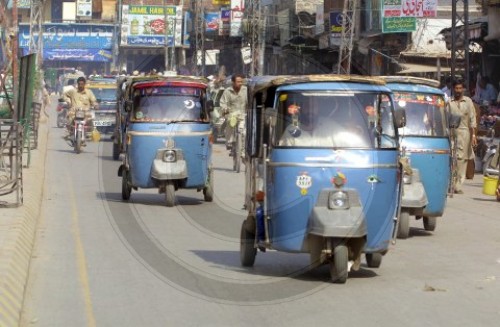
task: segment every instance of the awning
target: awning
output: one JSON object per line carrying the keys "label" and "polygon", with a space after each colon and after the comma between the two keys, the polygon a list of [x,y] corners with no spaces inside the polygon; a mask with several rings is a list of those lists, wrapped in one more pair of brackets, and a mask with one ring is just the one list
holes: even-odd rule
{"label": "awning", "polygon": [[[407,63],[406,63],[399,64],[402,66],[403,70],[397,73],[398,74],[422,73],[437,73],[438,71],[438,67],[434,65],[426,65]],[[442,72],[451,72],[451,68],[449,67],[441,67],[440,70]]]}

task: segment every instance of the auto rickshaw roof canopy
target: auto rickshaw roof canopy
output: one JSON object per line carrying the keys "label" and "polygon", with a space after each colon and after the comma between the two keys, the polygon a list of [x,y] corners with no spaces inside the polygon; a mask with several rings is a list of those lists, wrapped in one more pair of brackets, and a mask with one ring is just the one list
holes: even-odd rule
{"label": "auto rickshaw roof canopy", "polygon": [[384,80],[387,83],[400,83],[407,84],[424,85],[432,87],[437,88],[440,86],[440,82],[436,80],[432,79],[418,77],[410,76],[380,76],[380,78]]}
{"label": "auto rickshaw roof canopy", "polygon": [[274,86],[290,85],[292,84],[316,82],[338,82],[361,83],[384,86],[386,83],[384,80],[377,77],[373,77],[357,75],[345,75],[323,74],[318,74],[316,75],[290,75],[268,76],[257,76],[250,79],[248,84],[252,92],[258,92],[264,89]]}
{"label": "auto rickshaw roof canopy", "polygon": [[[119,88],[125,92],[121,93],[129,96],[133,88],[138,88],[152,86],[168,86],[168,83],[172,83],[171,85],[179,86],[204,88],[207,89],[209,80],[203,77],[193,76],[185,76],[181,75],[173,76],[157,76],[130,76],[119,78],[117,82]],[[121,85],[126,84],[126,89],[122,89]]]}

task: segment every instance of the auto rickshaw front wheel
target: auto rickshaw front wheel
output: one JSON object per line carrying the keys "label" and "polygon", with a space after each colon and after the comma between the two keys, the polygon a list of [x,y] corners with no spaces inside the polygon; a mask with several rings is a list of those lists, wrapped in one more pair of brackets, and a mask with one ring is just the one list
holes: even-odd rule
{"label": "auto rickshaw front wheel", "polygon": [[423,217],[423,221],[424,229],[427,231],[434,231],[436,227],[437,223],[437,218],[435,217]]}
{"label": "auto rickshaw front wheel", "polygon": [[333,257],[330,263],[330,272],[331,278],[333,283],[343,284],[346,283],[348,275],[348,247],[344,244],[337,244],[333,249]]}
{"label": "auto rickshaw front wheel", "polygon": [[254,264],[257,252],[257,250],[254,245],[255,238],[255,234],[250,232],[247,228],[247,221],[245,220],[242,224],[240,236],[240,258],[242,266],[247,267],[252,267]]}
{"label": "auto rickshaw front wheel", "polygon": [[129,200],[131,195],[132,187],[130,183],[130,173],[129,171],[124,169],[124,170],[122,173],[122,199],[126,201],[128,201]]}
{"label": "auto rickshaw front wheel", "polygon": [[409,237],[410,227],[410,217],[409,212],[405,210],[401,210],[400,214],[398,227],[397,236],[398,239],[406,239]]}
{"label": "auto rickshaw front wheel", "polygon": [[166,206],[169,207],[173,207],[175,204],[175,187],[173,183],[173,181],[168,181],[166,182],[165,191],[165,196]]}

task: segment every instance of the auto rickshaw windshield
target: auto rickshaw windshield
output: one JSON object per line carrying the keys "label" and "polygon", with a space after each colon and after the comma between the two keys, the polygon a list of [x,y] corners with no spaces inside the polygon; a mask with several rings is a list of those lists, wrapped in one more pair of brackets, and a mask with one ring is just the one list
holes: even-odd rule
{"label": "auto rickshaw windshield", "polygon": [[[389,96],[380,93],[369,92],[331,91],[320,90],[322,91],[303,91],[283,92],[278,95],[278,117],[275,136],[275,145],[281,146],[304,147],[364,148],[397,147],[396,133],[392,116],[392,108]],[[380,105],[383,101],[384,105]]]}
{"label": "auto rickshaw windshield", "polygon": [[399,92],[394,92],[395,104],[396,108],[404,108],[406,112],[406,126],[399,129],[399,134],[405,136],[418,136],[441,137],[446,137],[447,135],[445,112],[445,101],[443,97],[439,95],[421,93]]}
{"label": "auto rickshaw windshield", "polygon": [[205,121],[207,116],[202,104],[202,97],[203,91],[197,88],[183,87],[145,87],[147,88],[136,89],[134,93],[134,107],[133,120],[138,122],[143,121],[161,121],[165,122],[172,121]]}
{"label": "auto rickshaw windshield", "polygon": [[91,89],[95,96],[98,101],[116,101],[116,89],[114,88],[95,88],[89,87],[89,89]]}

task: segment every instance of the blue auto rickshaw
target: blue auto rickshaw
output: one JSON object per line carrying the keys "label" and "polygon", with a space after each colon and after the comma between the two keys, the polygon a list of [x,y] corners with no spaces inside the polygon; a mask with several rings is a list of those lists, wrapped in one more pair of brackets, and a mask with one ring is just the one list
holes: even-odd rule
{"label": "blue auto rickshaw", "polygon": [[[451,159],[450,152],[449,123],[447,106],[444,93],[438,88],[439,82],[435,80],[414,77],[392,76],[387,76],[382,78],[387,82],[387,86],[394,94],[395,107],[406,110],[406,126],[399,129],[400,143],[402,154],[410,168],[404,170],[402,203],[398,229],[398,238],[408,238],[410,230],[410,215],[422,220],[425,231],[435,231],[438,216],[442,216],[445,208],[450,180],[450,167]],[[419,184],[423,185],[422,189]]]}
{"label": "blue auto rickshaw", "polygon": [[211,160],[212,151],[211,126],[209,114],[213,107],[211,100],[207,100],[207,81],[203,78],[180,76],[158,77],[130,77],[123,84],[122,99],[127,116],[125,124],[125,156],[117,174],[122,178],[122,199],[129,200],[132,189],[147,188],[158,188],[160,193],[164,193],[167,207],[175,206],[175,191],[181,188],[203,191],[205,201],[213,201],[213,176]]}
{"label": "blue auto rickshaw", "polygon": [[394,112],[392,104],[392,95],[382,79],[354,76],[330,75],[309,75],[305,76],[260,76],[249,81],[249,108],[247,112],[246,154],[247,159],[245,203],[248,214],[241,227],[240,258],[243,266],[253,266],[258,249],[273,249],[286,252],[310,253],[311,266],[329,263],[332,282],[345,283],[350,269],[358,269],[363,252],[369,267],[378,267],[391,242],[399,210],[401,177],[399,161],[398,127],[404,123],[404,111]]}

